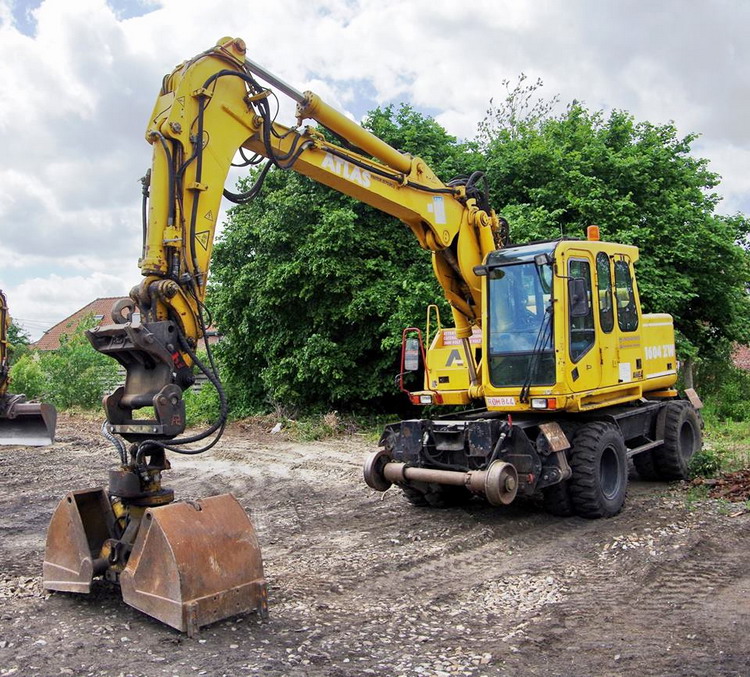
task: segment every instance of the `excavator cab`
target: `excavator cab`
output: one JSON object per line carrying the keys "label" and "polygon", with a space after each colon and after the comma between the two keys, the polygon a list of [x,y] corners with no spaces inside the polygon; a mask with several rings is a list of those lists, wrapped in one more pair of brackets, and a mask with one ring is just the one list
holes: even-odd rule
{"label": "excavator cab", "polygon": [[468,341],[469,355],[452,328],[439,328],[426,351],[423,391],[409,393],[413,403],[470,405],[473,400],[466,364],[474,363],[483,385],[481,394],[489,411],[516,413],[576,413],[640,400],[646,394],[673,397],[677,371],[672,317],[665,314],[642,313],[634,271],[639,255],[637,247],[592,239],[571,239],[505,247],[489,254],[484,264],[473,269],[484,281],[482,332],[476,326]]}

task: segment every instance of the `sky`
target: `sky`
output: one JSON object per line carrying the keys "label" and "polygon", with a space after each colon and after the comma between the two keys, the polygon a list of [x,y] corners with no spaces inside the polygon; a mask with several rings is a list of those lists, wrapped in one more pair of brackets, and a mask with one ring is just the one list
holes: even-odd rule
{"label": "sky", "polygon": [[[593,110],[623,109],[656,125],[673,121],[681,134],[699,133],[693,152],[710,160],[710,168],[722,176],[720,213],[750,212],[750,126],[747,121],[750,98],[750,1],[733,0],[474,0],[464,4],[449,0],[279,0],[265,3],[231,0],[0,0],[0,218],[0,288],[6,292],[12,316],[34,338],[96,297],[125,295],[140,280],[141,200],[139,179],[150,165],[150,147],[142,136],[163,76],[186,59],[212,46],[221,36],[239,36],[248,43],[248,56],[300,90],[310,89],[357,121],[377,105],[405,103],[435,117],[453,136],[472,139],[492,97],[502,99],[504,80],[515,81],[522,72],[532,81],[541,78],[546,99],[558,94],[562,106],[575,99]],[[279,122],[293,124],[292,105],[283,105]]]}

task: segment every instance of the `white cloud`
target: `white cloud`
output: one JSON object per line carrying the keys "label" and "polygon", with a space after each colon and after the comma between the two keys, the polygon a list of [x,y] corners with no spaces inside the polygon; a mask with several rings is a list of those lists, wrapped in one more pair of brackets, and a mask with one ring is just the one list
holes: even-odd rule
{"label": "white cloud", "polygon": [[[135,263],[140,251],[140,177],[150,162],[150,149],[142,134],[163,74],[227,34],[244,37],[251,57],[300,90],[311,88],[349,116],[378,104],[405,101],[430,112],[455,136],[472,137],[491,97],[502,97],[501,81],[525,72],[532,81],[540,76],[545,82],[544,97],[559,93],[563,104],[575,98],[594,108],[621,108],[657,124],[674,120],[681,133],[700,132],[699,153],[711,159],[711,168],[723,176],[724,211],[750,208],[750,132],[743,115],[750,86],[749,51],[744,32],[750,20],[750,3],[686,0],[601,2],[597,0],[477,0],[463,7],[450,0],[278,0],[260,5],[242,0],[133,0],[116,14],[104,0],[43,0],[29,4],[13,0],[0,0],[0,77],[5,95],[0,98],[0,255],[4,258],[0,280],[16,316],[55,322],[98,295],[122,294],[139,280]],[[279,120],[292,123],[293,105],[283,101]]]}

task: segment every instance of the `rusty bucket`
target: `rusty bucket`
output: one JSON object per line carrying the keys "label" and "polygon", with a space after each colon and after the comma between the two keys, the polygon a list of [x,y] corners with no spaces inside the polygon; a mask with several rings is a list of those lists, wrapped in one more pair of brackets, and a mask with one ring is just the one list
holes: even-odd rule
{"label": "rusty bucket", "polygon": [[108,496],[102,488],[70,492],[60,501],[48,528],[45,555],[43,566],[43,584],[45,589],[69,592],[89,593],[94,576],[103,573],[102,566],[106,570],[106,562],[97,561],[102,545],[112,534],[114,517]]}
{"label": "rusty bucket", "polygon": [[265,618],[267,614],[267,591],[259,546],[253,525],[245,511],[233,495],[225,494],[189,502],[180,502],[149,509],[145,512],[133,551],[119,579],[124,602],[192,636],[201,626],[255,609]]}
{"label": "rusty bucket", "polygon": [[0,444],[5,445],[34,446],[44,446],[52,444],[54,440],[57,414],[55,409],[52,405],[33,402],[17,401],[11,403],[0,418]]}
{"label": "rusty bucket", "polygon": [[[263,618],[267,616],[267,591],[258,541],[253,525],[244,509],[230,493],[190,502],[177,502],[147,509],[144,514],[129,558],[119,577],[123,601],[137,609],[191,636],[202,626],[256,609]],[[96,489],[69,493],[58,505],[49,527],[43,573],[44,588],[51,590],[90,593],[93,578],[106,572],[111,564],[99,555],[105,542],[114,537],[114,515],[106,490]]]}

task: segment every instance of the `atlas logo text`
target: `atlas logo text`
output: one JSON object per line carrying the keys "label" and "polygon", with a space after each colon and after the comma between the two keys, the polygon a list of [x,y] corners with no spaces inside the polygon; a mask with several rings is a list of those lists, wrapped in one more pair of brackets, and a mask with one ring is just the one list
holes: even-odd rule
{"label": "atlas logo text", "polygon": [[343,159],[336,157],[327,152],[322,162],[322,168],[329,170],[346,179],[356,183],[366,188],[370,187],[371,179],[371,173],[356,166]]}

